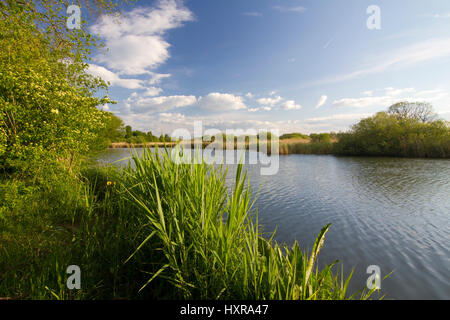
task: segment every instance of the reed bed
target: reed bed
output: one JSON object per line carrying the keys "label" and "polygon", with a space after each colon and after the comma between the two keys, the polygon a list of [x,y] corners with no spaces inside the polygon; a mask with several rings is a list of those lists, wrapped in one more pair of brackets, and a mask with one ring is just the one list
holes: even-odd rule
{"label": "reed bed", "polygon": [[328,155],[334,153],[334,142],[310,142],[306,143],[302,142],[292,143],[285,143],[281,140],[279,148],[279,152],[281,155],[294,154],[313,154]]}
{"label": "reed bed", "polygon": [[[165,293],[164,298],[177,299],[342,299],[358,297],[346,294],[351,275],[344,279],[343,275],[334,274],[335,262],[319,270],[316,263],[330,225],[325,226],[319,233],[310,254],[302,251],[297,243],[290,247],[278,244],[273,238],[274,234],[264,237],[259,226],[255,205],[255,198],[252,194],[247,177],[241,164],[237,169],[233,188],[229,192],[225,183],[226,170],[203,163],[195,165],[177,164],[171,160],[168,152],[145,150],[142,157],[132,156],[133,165],[125,169],[123,186],[128,200],[142,217],[147,236],[126,261],[132,261],[137,253],[155,252],[154,260],[149,263],[148,279],[141,287],[140,291],[151,290]],[[361,291],[358,298],[369,298],[372,292]]]}

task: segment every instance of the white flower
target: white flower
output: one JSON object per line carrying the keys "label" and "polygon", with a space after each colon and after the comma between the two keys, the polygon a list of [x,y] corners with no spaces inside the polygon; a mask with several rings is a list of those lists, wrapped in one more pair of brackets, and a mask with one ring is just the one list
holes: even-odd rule
{"label": "white flower", "polygon": [[58,114],[59,114],[59,111],[56,109],[51,109],[51,113]]}

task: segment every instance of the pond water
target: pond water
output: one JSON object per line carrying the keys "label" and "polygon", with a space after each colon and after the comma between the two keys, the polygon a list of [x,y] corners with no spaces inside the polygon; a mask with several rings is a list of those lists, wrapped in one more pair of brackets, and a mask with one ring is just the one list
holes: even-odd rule
{"label": "pond water", "polygon": [[[325,244],[319,256],[319,265],[322,266],[338,259],[347,275],[354,267],[355,271],[348,289],[353,292],[365,287],[367,278],[373,273],[367,273],[367,268],[372,265],[380,266],[381,278],[394,271],[387,279],[381,281],[381,295],[386,294],[385,299],[450,299],[450,160],[320,156],[312,155],[281,155],[279,159],[279,169],[277,174],[269,176],[261,175],[259,164],[245,165],[255,194],[261,186],[256,203],[260,223],[267,234],[276,229],[276,240],[290,244],[297,240],[303,249],[312,249],[315,238],[325,224],[333,223],[326,237]],[[111,149],[101,156],[100,160],[110,163],[129,156],[131,149]],[[228,184],[232,184],[235,165],[229,165]]]}

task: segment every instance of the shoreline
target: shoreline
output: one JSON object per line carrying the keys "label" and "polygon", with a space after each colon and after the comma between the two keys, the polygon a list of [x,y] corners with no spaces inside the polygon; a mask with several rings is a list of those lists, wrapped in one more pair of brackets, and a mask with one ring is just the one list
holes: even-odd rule
{"label": "shoreline", "polygon": [[164,146],[171,146],[176,145],[176,142],[155,142],[137,143],[117,142],[115,142],[110,144],[108,148],[110,149],[121,148],[135,148],[152,147],[159,146],[157,147]]}
{"label": "shoreline", "polygon": [[[281,140],[279,144],[279,155],[321,155],[344,156],[367,157],[380,157],[414,159],[450,159],[447,157],[437,157],[423,156],[423,157],[399,155],[377,155],[365,154],[355,155],[342,153],[342,154],[334,152],[333,147],[335,141],[327,143],[321,142],[312,142],[307,140],[299,141],[289,141],[284,142]],[[147,147],[151,148],[158,147],[174,147],[179,142],[158,142],[138,143],[116,142],[109,145],[108,149],[121,149],[142,148]],[[212,142],[202,142],[202,149],[206,148]],[[194,142],[188,142],[186,141],[182,144],[191,144],[192,149],[194,146]],[[240,149],[235,142],[233,150]],[[245,143],[245,150],[249,150],[249,144]],[[267,152],[270,156],[270,143]],[[259,145],[256,150],[259,151]],[[224,150],[227,149],[224,145]]]}

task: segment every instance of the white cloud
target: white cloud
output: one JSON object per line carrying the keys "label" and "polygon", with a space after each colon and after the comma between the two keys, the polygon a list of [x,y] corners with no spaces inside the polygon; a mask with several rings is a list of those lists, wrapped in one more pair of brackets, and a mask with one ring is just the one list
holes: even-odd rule
{"label": "white cloud", "polygon": [[148,87],[150,88],[146,88],[146,90],[143,94],[143,96],[156,96],[160,94],[163,90],[164,89],[153,87]]}
{"label": "white cloud", "polygon": [[181,123],[185,123],[187,119],[186,116],[180,113],[161,113],[158,115],[158,119],[163,122],[180,124]]}
{"label": "white cloud", "polygon": [[326,95],[322,95],[319,99],[318,102],[315,107],[316,109],[321,107],[322,106],[326,103],[328,97]]}
{"label": "white cloud", "polygon": [[129,89],[136,89],[143,88],[145,81],[137,79],[125,79],[121,78],[115,73],[101,66],[93,64],[90,64],[87,70],[88,73],[94,76],[102,78],[105,81],[110,82],[110,86],[116,86],[123,87]]}
{"label": "white cloud", "polygon": [[105,40],[106,45],[110,50],[105,54],[99,54],[93,58],[99,63],[103,63],[107,67],[116,71],[120,74],[132,75],[147,74],[165,62],[170,56],[168,49],[170,45],[163,37],[168,30],[182,26],[184,22],[193,21],[193,15],[191,11],[182,5],[180,1],[174,0],[159,0],[154,7],[147,8],[139,7],[119,17],[114,17],[110,15],[105,15],[101,16],[100,21],[91,27],[91,32],[98,34]]}
{"label": "white cloud", "polygon": [[198,106],[203,109],[213,111],[221,111],[232,110],[247,109],[246,105],[242,102],[242,97],[224,93],[219,93],[215,92],[207,95],[198,99]]}
{"label": "white cloud", "polygon": [[175,95],[177,96],[163,96],[148,98],[143,98],[139,97],[133,101],[132,107],[133,111],[138,112],[148,111],[155,112],[161,112],[170,110],[176,108],[184,107],[194,105],[197,101],[196,96]]}
{"label": "white cloud", "polygon": [[[148,90],[134,92],[121,104],[113,107],[113,111],[117,113],[125,122],[140,130],[149,131],[147,130],[166,132],[182,127],[188,128],[196,121],[203,121],[204,125],[222,130],[229,128],[254,128],[265,129],[269,128],[286,129],[284,121],[270,121],[262,118],[267,118],[267,112],[272,112],[276,110],[297,110],[302,107],[293,100],[285,100],[281,97],[266,98],[270,102],[277,101],[274,105],[262,105],[258,107],[248,108],[244,102],[245,95],[240,96],[228,93],[213,92],[200,97],[183,95],[165,96],[151,96],[160,92],[160,88],[148,88]],[[183,107],[190,107],[186,114],[172,111]],[[188,115],[194,110],[194,115]]]}
{"label": "white cloud", "polygon": [[298,110],[302,108],[302,106],[295,103],[296,102],[292,100],[288,100],[282,104],[282,108],[286,110]]}
{"label": "white cloud", "polygon": [[[297,104],[294,100],[290,100],[284,101],[285,99],[280,96],[276,96],[276,97],[261,98],[256,100],[263,108],[262,109],[266,111],[269,111],[275,108],[287,110],[297,110],[302,108],[301,105]],[[271,96],[275,95],[276,91],[269,92]]]}
{"label": "white cloud", "polygon": [[141,93],[134,92],[124,101],[125,105],[125,111],[139,113],[139,114],[163,112],[177,108],[190,106],[199,108],[208,111],[218,112],[221,111],[234,111],[243,109],[247,109],[247,107],[244,103],[242,97],[226,93],[219,93],[215,92],[198,98],[192,95],[154,96],[162,91],[162,89],[152,87]]}
{"label": "white cloud", "polygon": [[107,45],[111,52],[105,55],[100,54],[95,57],[96,62],[103,63],[108,67],[114,70],[119,70],[120,74],[133,75],[146,74],[149,69],[154,69],[166,61],[170,57],[168,50],[169,44],[159,36],[150,36],[126,35],[119,38],[107,40]]}
{"label": "white cloud", "polygon": [[261,98],[256,101],[261,105],[272,106],[273,106],[282,101],[282,98],[279,96],[278,96],[274,98]]}

